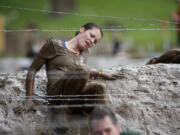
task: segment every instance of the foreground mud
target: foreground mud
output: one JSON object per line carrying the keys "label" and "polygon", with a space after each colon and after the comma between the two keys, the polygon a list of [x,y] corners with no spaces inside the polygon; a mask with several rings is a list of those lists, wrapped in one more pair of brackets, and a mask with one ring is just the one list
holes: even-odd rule
{"label": "foreground mud", "polygon": [[[145,135],[180,135],[180,65],[169,65],[157,64],[159,65],[133,66],[124,66],[114,67],[105,70],[108,72],[118,72],[121,76],[118,80],[112,81],[108,81],[98,80],[98,82],[104,85],[106,89],[106,98],[107,104],[111,106],[117,113],[118,119],[121,125],[121,130],[130,130],[137,131]],[[46,96],[45,92],[46,86],[46,78],[45,71],[41,70],[36,77],[35,92],[36,106],[30,110],[25,101],[25,85],[26,71],[22,71],[15,73],[0,73],[0,135],[46,135],[57,134],[54,129],[58,126],[61,125],[63,120],[57,118],[54,122],[50,121],[48,110],[49,106],[48,106],[45,98]],[[67,135],[74,135],[83,134],[81,130],[77,128],[80,122],[85,122],[78,119],[70,124],[72,128]]]}

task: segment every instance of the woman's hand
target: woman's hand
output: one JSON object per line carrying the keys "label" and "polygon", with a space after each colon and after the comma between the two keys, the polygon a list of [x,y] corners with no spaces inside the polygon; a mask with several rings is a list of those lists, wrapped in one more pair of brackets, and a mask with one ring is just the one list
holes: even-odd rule
{"label": "woman's hand", "polygon": [[31,101],[27,99],[25,99],[21,104],[13,108],[13,110],[15,114],[20,115],[23,113],[27,113],[31,112],[32,113],[36,113],[36,109],[34,108],[34,104],[32,100]]}
{"label": "woman's hand", "polygon": [[102,79],[109,80],[114,80],[123,78],[125,76],[115,73],[110,74],[112,73],[102,73],[101,77],[102,75]]}
{"label": "woman's hand", "polygon": [[90,78],[97,79],[113,80],[120,79],[124,78],[124,75],[119,73],[105,73],[101,70],[97,71],[98,70],[91,70],[90,74]]}

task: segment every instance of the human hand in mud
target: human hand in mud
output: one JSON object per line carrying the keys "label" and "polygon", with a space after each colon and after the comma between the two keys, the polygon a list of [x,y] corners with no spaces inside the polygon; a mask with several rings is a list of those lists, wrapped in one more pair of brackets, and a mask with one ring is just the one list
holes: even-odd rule
{"label": "human hand in mud", "polygon": [[93,71],[91,68],[90,77],[91,78],[95,79],[99,79],[112,80],[121,79],[125,77],[124,74],[118,73],[106,73],[102,71],[104,70],[98,70],[98,71],[93,69]]}
{"label": "human hand in mud", "polygon": [[101,77],[102,75],[102,79],[109,80],[115,80],[124,78],[124,75],[123,74],[115,73],[102,73]]}
{"label": "human hand in mud", "polygon": [[19,105],[13,108],[14,113],[17,115],[19,115],[23,113],[36,113],[36,108],[35,110],[34,104],[31,99],[31,101],[30,101],[27,99],[26,99],[20,103],[22,105]]}

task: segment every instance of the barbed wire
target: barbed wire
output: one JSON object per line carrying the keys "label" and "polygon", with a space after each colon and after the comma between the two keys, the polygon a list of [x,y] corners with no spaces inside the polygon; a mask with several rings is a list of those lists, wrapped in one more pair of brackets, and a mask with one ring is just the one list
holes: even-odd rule
{"label": "barbed wire", "polygon": [[16,29],[14,30],[0,30],[0,32],[8,32],[6,33],[11,32],[34,32],[32,31],[37,32],[37,31],[42,32],[67,32],[65,31],[70,32],[75,32],[79,30],[71,29],[72,30],[68,29],[48,29],[50,30],[46,29]]}
{"label": "barbed wire", "polygon": [[73,104],[69,105],[64,105],[60,104],[62,105],[48,105],[50,106],[44,105],[37,105],[33,107],[37,108],[48,107],[50,109],[51,108],[55,109],[64,108],[72,108],[85,107],[94,107],[103,106],[104,105],[105,107],[105,104],[77,104],[71,105]]}
{"label": "barbed wire", "polygon": [[[127,95],[131,95],[134,93],[122,93],[116,94],[118,93],[114,94],[105,93],[103,94],[84,94],[70,95],[44,95],[41,97],[51,98],[55,98],[68,97],[84,97],[99,96],[108,96],[109,95],[114,96]],[[148,93],[151,94],[175,94],[172,92],[159,92],[161,91],[157,92],[159,91],[154,91],[154,93]],[[20,96],[24,98],[28,97],[32,97],[37,98],[35,97],[40,97],[42,96],[36,95],[38,96]],[[111,91],[116,91],[119,89],[110,89],[112,90],[108,90]],[[137,89],[136,92],[138,91]],[[141,91],[140,89],[139,91]]]}
{"label": "barbed wire", "polygon": [[151,21],[163,23],[173,24],[177,24],[178,23],[173,21],[169,21],[153,18],[149,19],[145,18],[141,18],[133,17],[132,18],[128,17],[110,16],[99,15],[93,14],[84,14],[80,13],[66,12],[59,12],[61,11],[55,12],[57,11],[44,10],[36,9],[32,8],[16,7],[5,5],[1,5],[0,7],[3,8],[15,9],[20,10],[24,10],[36,12],[48,13],[57,14],[72,15],[77,16],[90,17],[105,18],[115,19],[128,20],[144,21],[149,21],[147,22]]}
{"label": "barbed wire", "polygon": [[[110,99],[106,96],[108,95],[115,96],[114,102],[115,100],[119,102],[120,101],[123,103],[129,103],[126,101],[128,101],[127,97],[130,96],[135,96],[131,94],[133,93],[120,93],[118,94],[97,94],[91,95],[93,94],[81,95],[51,95],[35,96],[31,96],[32,98],[32,101],[39,102],[37,101],[42,102],[40,104],[35,104],[35,107],[39,107],[40,108],[44,107],[51,108],[66,108],[66,107],[70,108],[87,107],[95,107],[97,106],[104,105],[99,101],[103,101],[107,104],[104,104],[105,105],[109,104]],[[158,98],[153,97],[155,98],[152,97],[152,100],[154,100],[154,102],[159,101],[165,101],[167,105],[168,104],[171,104],[172,102],[176,102],[173,97],[173,94],[175,93],[167,92],[157,92],[157,93],[149,93],[150,94],[156,95],[158,93],[160,94],[163,96]],[[29,96],[13,97],[12,97],[5,96],[0,99],[1,102],[4,99],[8,101],[22,101],[20,102],[26,101],[27,97],[31,97]],[[51,105],[49,102],[51,101],[59,101],[59,103],[64,101],[67,104],[61,104],[63,103],[56,105]],[[77,101],[82,101],[85,103],[78,103],[68,104],[68,101],[72,101],[70,102]],[[170,95],[172,95],[172,99],[167,100],[167,96]],[[96,103],[93,103],[89,104],[88,101],[96,101]],[[135,97],[136,95],[138,99],[138,97],[136,94]],[[90,98],[85,98],[88,97]],[[94,97],[96,98],[93,98]],[[106,102],[107,100],[107,103]],[[143,105],[143,102],[142,103]],[[178,107],[178,104],[177,105]]]}
{"label": "barbed wire", "polygon": [[[98,102],[94,103],[82,103],[76,104],[78,103],[68,104],[67,101],[64,105],[64,103],[62,103],[55,105],[49,103],[45,104],[36,104],[32,107],[38,108],[36,107],[41,108],[45,107],[48,108],[58,108],[56,109],[61,108],[71,108],[86,107],[93,107],[105,105],[109,105],[112,104],[108,102],[104,103],[99,103],[101,102],[97,103]],[[166,100],[160,100],[167,103],[163,104],[165,105],[169,104],[172,106],[168,106],[171,108],[175,107],[170,104],[172,104],[172,102],[168,102],[166,98],[164,99]],[[115,101],[121,100],[122,104],[128,104],[128,101],[123,99],[119,99]],[[116,103],[113,105],[117,106],[121,106],[121,104],[119,104],[119,101],[117,105]],[[140,103],[144,104],[142,103],[146,104],[146,102],[140,102]],[[174,105],[177,106],[178,106],[178,104]],[[133,105],[136,106],[136,104]],[[157,101],[156,99],[155,101]]]}
{"label": "barbed wire", "polygon": [[[36,32],[38,31],[41,32],[75,32],[79,30],[77,29],[18,29],[14,30],[0,30],[0,32],[6,32],[4,33],[15,32],[34,32],[32,31]],[[103,31],[179,31],[180,29],[174,28],[125,28],[121,29],[103,29]]]}
{"label": "barbed wire", "polygon": [[176,31],[180,30],[180,29],[172,28],[126,28],[124,29],[103,29],[103,31]]}
{"label": "barbed wire", "polygon": [[[95,15],[85,14],[69,12],[58,12],[46,10],[42,10],[30,8],[15,7],[11,6],[7,6],[1,5],[0,7],[3,8],[15,9],[20,10],[24,10],[36,12],[48,13],[59,14],[72,15],[79,16],[90,17],[107,18],[111,18],[125,20],[130,20],[147,21],[153,21],[161,23],[172,24],[178,24],[177,22],[171,21],[162,20],[153,18],[149,19],[141,18],[131,17],[133,18],[128,17],[110,16],[105,16]],[[108,28],[104,28],[103,31],[176,31],[180,30],[180,29],[172,28],[129,28],[129,26],[109,26]],[[5,30],[1,29],[0,32],[7,32],[5,33],[12,32],[29,32],[33,31],[46,32],[74,32],[78,30],[79,29],[23,29]],[[163,24],[161,24],[146,24],[149,26],[159,26]],[[140,26],[140,24],[133,24],[136,26]],[[142,27],[142,24],[141,25]]]}
{"label": "barbed wire", "polygon": [[[127,95],[128,96],[133,96],[133,94],[131,93],[120,93],[118,94],[95,94],[91,95],[93,94],[79,95],[54,95],[48,96],[50,95],[36,96],[26,96],[12,97],[4,96],[4,98],[2,96],[1,101],[2,99],[6,98],[4,99],[17,100],[24,100],[29,97],[31,97],[33,101],[34,100],[42,99],[47,100],[45,99],[50,100],[103,100],[107,98],[107,96],[116,96],[116,97],[118,96],[122,98],[123,98],[123,95],[125,99]],[[169,92],[156,92],[154,93],[148,93],[151,94],[161,94],[172,95],[175,93]],[[98,98],[89,99],[93,97],[97,97]],[[103,97],[103,99],[99,99],[98,97]]]}
{"label": "barbed wire", "polygon": [[[109,103],[105,103],[107,104],[81,104],[67,105],[47,105],[49,106],[45,105],[39,105],[33,106],[38,109],[39,107],[39,109],[42,108],[47,107],[45,108],[52,109],[50,108],[55,109],[60,109],[69,108],[73,108],[88,107],[97,107],[102,106],[113,105]],[[115,104],[112,106],[117,106],[115,107],[120,106],[121,106],[121,104]],[[174,106],[169,106],[166,108],[174,108]],[[133,106],[140,107],[136,105],[135,105]],[[164,106],[166,106],[165,104]]]}
{"label": "barbed wire", "polygon": [[[104,98],[102,99],[96,98],[91,99],[89,98],[67,98],[63,99],[57,98],[47,98],[48,101],[104,101],[108,99]],[[18,98],[20,99],[16,98],[11,98],[12,101],[23,101],[27,99],[23,98],[25,99]],[[38,99],[32,99],[32,101],[39,101],[43,100],[40,98],[36,98]]]}

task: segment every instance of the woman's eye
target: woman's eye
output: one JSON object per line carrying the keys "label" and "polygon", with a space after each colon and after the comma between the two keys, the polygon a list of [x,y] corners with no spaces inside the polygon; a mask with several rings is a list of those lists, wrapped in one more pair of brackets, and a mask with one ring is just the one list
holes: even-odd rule
{"label": "woman's eye", "polygon": [[90,34],[90,37],[94,38],[95,36],[96,35]]}

